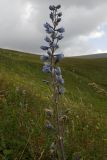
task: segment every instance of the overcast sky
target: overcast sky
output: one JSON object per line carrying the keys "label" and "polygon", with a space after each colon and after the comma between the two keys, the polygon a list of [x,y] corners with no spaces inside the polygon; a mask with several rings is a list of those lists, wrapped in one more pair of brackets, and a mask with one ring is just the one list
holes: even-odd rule
{"label": "overcast sky", "polygon": [[46,21],[50,23],[49,16],[49,11],[48,6],[51,4],[61,4],[62,6],[61,10],[63,14],[61,25],[65,28],[66,32],[64,34],[64,38],[61,42],[59,52],[64,52],[65,56],[71,56],[85,54],[91,54],[103,52],[107,52],[107,44],[106,46],[107,40],[107,0],[0,0],[0,48],[6,48],[19,50],[28,52],[37,53],[43,53],[40,49],[41,44],[42,45],[46,43],[43,40],[46,34],[44,30],[43,25]]}

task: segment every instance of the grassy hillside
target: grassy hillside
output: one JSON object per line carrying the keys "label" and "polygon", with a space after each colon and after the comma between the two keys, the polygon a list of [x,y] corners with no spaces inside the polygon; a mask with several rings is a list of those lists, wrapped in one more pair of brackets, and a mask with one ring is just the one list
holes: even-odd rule
{"label": "grassy hillside", "polygon": [[107,113],[107,68],[107,58],[103,59],[73,59],[67,58],[63,61],[62,65],[64,69],[64,75],[66,82],[66,86],[68,94],[72,100],[76,102],[78,101],[80,104],[81,100],[85,105],[89,105],[91,104],[95,110],[100,111],[104,113]]}
{"label": "grassy hillside", "polygon": [[[38,160],[43,152],[42,160],[49,160],[48,151],[52,138],[52,134],[44,128],[44,123],[45,119],[44,108],[51,104],[49,98],[50,94],[48,88],[42,81],[48,76],[41,72],[42,65],[39,59],[39,56],[12,51],[8,50],[0,49],[0,160]],[[68,160],[76,159],[76,156],[81,156],[81,160],[106,160],[107,158],[106,148],[107,148],[107,104],[107,58],[103,59],[85,59],[65,58],[61,64],[65,81],[66,94],[62,98],[60,103],[63,108],[69,110],[68,114],[69,120],[66,125],[65,140],[65,148]]]}

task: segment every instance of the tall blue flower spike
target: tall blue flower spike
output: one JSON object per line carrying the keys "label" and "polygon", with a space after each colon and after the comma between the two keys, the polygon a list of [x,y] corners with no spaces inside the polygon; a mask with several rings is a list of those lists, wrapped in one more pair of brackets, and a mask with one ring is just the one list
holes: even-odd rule
{"label": "tall blue flower spike", "polygon": [[[46,73],[50,74],[51,80],[50,82],[46,80],[43,81],[48,84],[50,83],[50,85],[53,89],[51,90],[53,91],[52,95],[54,103],[55,108],[53,108],[55,114],[56,119],[55,121],[57,133],[57,143],[61,143],[59,145],[61,155],[63,155],[58,159],[63,160],[65,160],[63,142],[63,137],[61,132],[60,134],[60,126],[58,127],[59,123],[60,125],[59,119],[58,106],[59,96],[63,94],[65,90],[63,86],[64,82],[64,80],[62,76],[61,68],[58,65],[59,62],[64,58],[64,54],[62,53],[56,53],[56,51],[59,47],[59,41],[60,41],[64,38],[63,34],[65,31],[66,30],[62,27],[59,28],[58,26],[61,21],[62,14],[63,13],[58,11],[61,7],[61,5],[56,5],[58,6],[52,5],[49,6],[50,12],[49,16],[52,22],[51,24],[47,22],[44,25],[45,30],[46,32],[46,36],[44,39],[47,44],[48,42],[48,45],[44,45],[40,47],[42,50],[46,52],[46,53],[41,56],[40,58],[44,65],[42,69],[43,72]],[[46,126],[47,129],[52,129],[54,125],[48,120],[45,126]],[[50,115],[51,111],[49,108],[45,110],[49,113]],[[47,116],[50,117],[52,116]]]}
{"label": "tall blue flower spike", "polygon": [[[48,65],[44,65],[42,70],[46,73],[50,73],[51,75],[52,71],[51,68],[54,69],[55,74],[57,74],[59,71],[61,74],[61,68],[60,70],[57,66],[57,69],[55,65],[59,62],[64,58],[64,54],[62,53],[56,54],[55,52],[59,47],[58,42],[64,38],[63,34],[65,31],[66,30],[62,27],[58,28],[58,25],[61,20],[62,12],[58,12],[58,9],[62,8],[61,7],[61,5],[53,6],[55,5],[50,5],[49,8],[51,10],[50,17],[51,21],[52,19],[52,25],[47,22],[44,24],[45,30],[46,28],[46,33],[50,35],[49,36],[45,35],[47,36],[43,39],[49,44],[46,46],[44,45],[40,47],[42,50],[47,51],[47,55],[43,55],[42,54],[41,59],[43,62],[47,62],[48,60]],[[65,84],[64,83],[63,77],[62,79],[60,75],[57,75],[56,77],[55,75],[56,81],[57,82],[61,84]],[[60,89],[60,85],[58,88]],[[64,93],[64,89],[63,92],[60,93]]]}

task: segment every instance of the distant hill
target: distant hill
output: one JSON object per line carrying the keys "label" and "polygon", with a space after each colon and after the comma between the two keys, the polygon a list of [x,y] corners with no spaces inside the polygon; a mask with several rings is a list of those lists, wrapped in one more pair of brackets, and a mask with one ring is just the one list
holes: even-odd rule
{"label": "distant hill", "polygon": [[107,58],[107,53],[100,53],[96,54],[92,54],[88,55],[76,56],[73,58],[81,58],[90,59],[103,58]]}

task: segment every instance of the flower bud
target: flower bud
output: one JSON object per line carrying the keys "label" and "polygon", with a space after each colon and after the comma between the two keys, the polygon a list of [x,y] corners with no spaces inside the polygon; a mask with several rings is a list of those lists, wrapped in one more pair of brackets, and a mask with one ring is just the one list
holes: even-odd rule
{"label": "flower bud", "polygon": [[57,14],[60,18],[62,16],[62,12],[60,12]]}
{"label": "flower bud", "polygon": [[66,30],[62,27],[56,30],[60,33],[66,32],[64,31]]}
{"label": "flower bud", "polygon": [[46,46],[44,46],[39,47],[43,50],[48,50],[50,48]]}
{"label": "flower bud", "polygon": [[53,33],[54,32],[52,28],[48,28],[47,30],[46,28],[46,32],[49,34]]}
{"label": "flower bud", "polygon": [[50,38],[47,36],[46,36],[44,40],[47,42],[51,42]]}
{"label": "flower bud", "polygon": [[61,34],[57,36],[58,41],[59,40],[63,39],[64,36]]}
{"label": "flower bud", "polygon": [[46,29],[51,28],[53,27],[48,23],[46,22],[44,25],[44,26]]}
{"label": "flower bud", "polygon": [[54,5],[50,5],[49,8],[49,9],[53,11],[54,9],[55,11],[55,6]]}
{"label": "flower bud", "polygon": [[50,64],[45,64],[43,67],[42,71],[45,73],[50,73],[51,72],[51,68]]}
{"label": "flower bud", "polygon": [[57,21],[58,24],[61,20],[61,18],[58,18]]}
{"label": "flower bud", "polygon": [[57,5],[56,8],[59,9],[61,8],[61,5]]}

